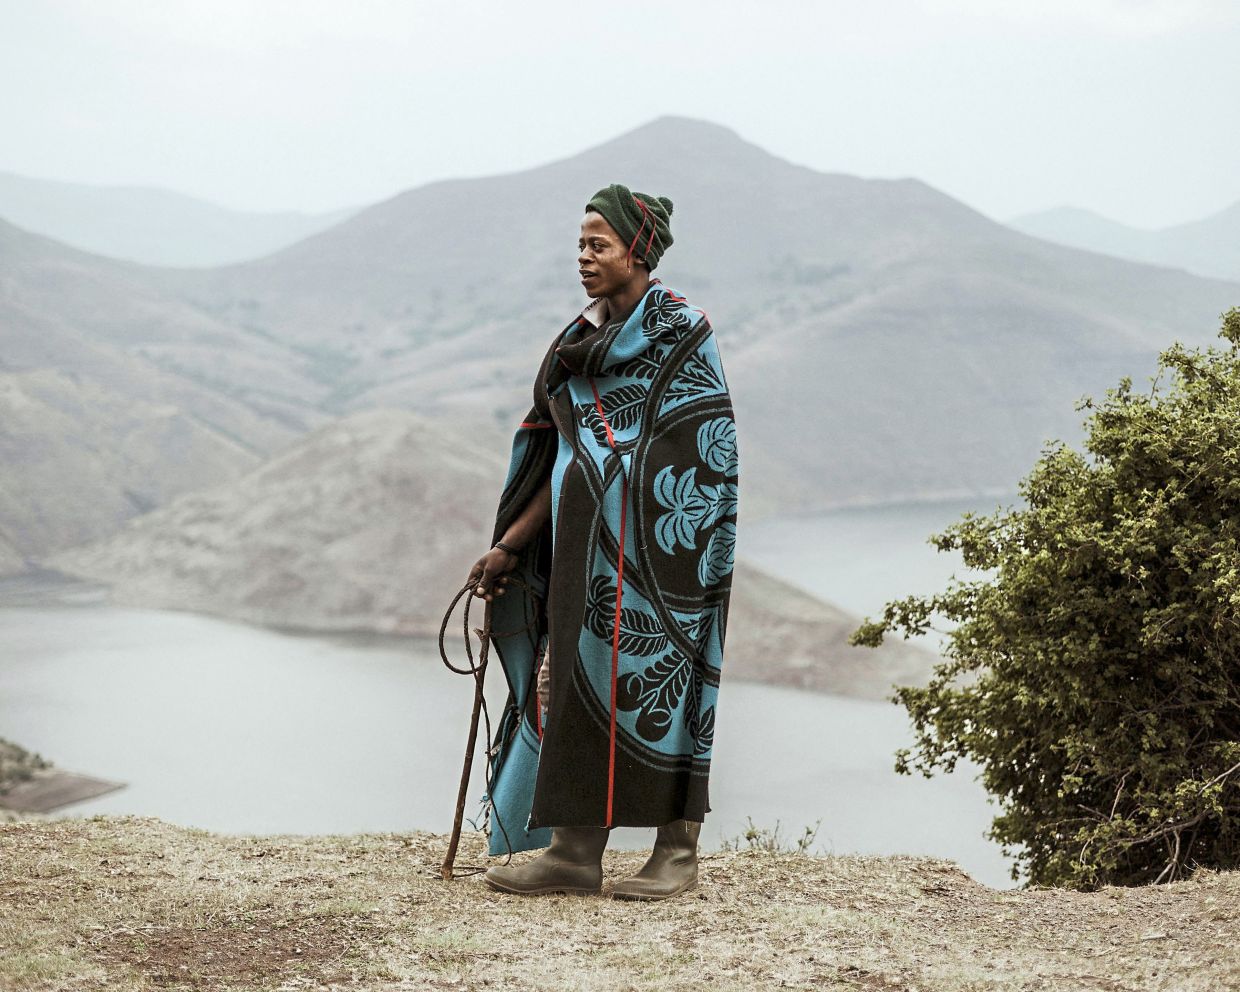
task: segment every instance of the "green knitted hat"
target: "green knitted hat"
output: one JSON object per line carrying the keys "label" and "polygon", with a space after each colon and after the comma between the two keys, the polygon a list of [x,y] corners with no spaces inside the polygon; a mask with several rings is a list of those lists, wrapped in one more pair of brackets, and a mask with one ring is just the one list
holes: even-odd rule
{"label": "green knitted hat", "polygon": [[673,240],[669,227],[669,222],[673,207],[672,201],[665,197],[654,197],[644,193],[634,193],[622,184],[613,184],[598,191],[585,207],[587,211],[594,210],[602,216],[629,246],[629,252],[644,260],[652,271]]}

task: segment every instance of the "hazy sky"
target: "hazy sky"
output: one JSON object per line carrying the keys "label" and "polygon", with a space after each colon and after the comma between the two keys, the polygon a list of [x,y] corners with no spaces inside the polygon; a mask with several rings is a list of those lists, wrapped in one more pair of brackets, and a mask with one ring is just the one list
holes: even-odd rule
{"label": "hazy sky", "polygon": [[567,156],[668,112],[720,122],[777,155],[817,169],[880,177],[916,176],[998,219],[1061,204],[1082,205],[1133,225],[1154,226],[1194,219],[1240,200],[1240,4],[1233,0],[875,0],[832,2],[697,0],[592,4],[556,0],[420,2],[412,0],[0,0],[0,169],[31,176],[101,184],[154,184],[240,208],[321,210],[367,203],[437,178],[507,172]]}

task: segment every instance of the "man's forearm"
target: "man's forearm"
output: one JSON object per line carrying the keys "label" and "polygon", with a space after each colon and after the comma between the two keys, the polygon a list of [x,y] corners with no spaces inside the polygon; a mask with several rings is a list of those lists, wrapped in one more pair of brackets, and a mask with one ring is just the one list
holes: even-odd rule
{"label": "man's forearm", "polygon": [[512,522],[502,538],[503,543],[519,549],[526,547],[550,517],[552,482],[550,472],[544,483],[531,499],[519,516]]}

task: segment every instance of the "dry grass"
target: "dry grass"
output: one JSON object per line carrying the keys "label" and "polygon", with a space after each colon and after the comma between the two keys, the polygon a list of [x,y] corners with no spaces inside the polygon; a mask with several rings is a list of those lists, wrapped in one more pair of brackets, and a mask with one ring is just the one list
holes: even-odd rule
{"label": "dry grass", "polygon": [[[1057,890],[1003,892],[980,886],[947,862],[915,858],[805,857],[756,851],[729,851],[704,857],[700,888],[667,903],[639,904],[602,898],[502,896],[474,877],[444,884],[437,876],[446,838],[425,834],[306,838],[227,837],[180,828],[147,818],[100,818],[0,824],[0,988],[5,990],[272,989],[458,989],[725,990],[757,988],[887,990],[1219,990],[1240,987],[1233,912],[1240,899],[1240,875],[1203,873],[1191,881],[1156,888],[1107,890],[1086,894]],[[641,854],[609,851],[604,866],[611,881],[640,866]],[[459,864],[485,861],[480,836],[464,838]]]}

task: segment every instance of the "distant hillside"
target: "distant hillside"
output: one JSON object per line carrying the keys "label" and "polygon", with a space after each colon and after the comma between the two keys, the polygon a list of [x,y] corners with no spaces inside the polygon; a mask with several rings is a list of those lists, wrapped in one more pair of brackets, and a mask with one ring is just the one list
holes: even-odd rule
{"label": "distant hillside", "polygon": [[263,259],[208,270],[156,268],[100,258],[0,221],[0,539],[27,557],[98,537],[180,492],[232,478],[340,413],[401,407],[470,434],[480,449],[506,456],[513,429],[530,406],[532,378],[546,346],[585,301],[575,275],[577,223],[590,192],[617,179],[673,197],[675,243],[656,273],[706,309],[716,327],[736,407],[749,519],[771,512],[1010,492],[1048,437],[1078,438],[1077,398],[1153,370],[1155,353],[1174,339],[1213,341],[1221,311],[1240,301],[1240,285],[1066,248],[1011,230],[916,180],[869,180],[794,166],[716,125],[682,118],[661,118],[578,155],[510,175],[433,183],[398,195]]}
{"label": "distant hillside", "polygon": [[187,494],[134,521],[110,538],[44,559],[51,567],[112,584],[115,602],[193,610],[270,624],[321,630],[375,630],[424,635],[436,634],[452,590],[459,589],[475,559],[486,550],[506,467],[494,454],[405,411],[370,411],[330,423],[241,478]]}
{"label": "distant hillside", "polygon": [[1240,280],[1240,201],[1231,206],[1199,220],[1157,229],[1140,229],[1125,225],[1088,210],[1066,206],[1020,216],[1008,222],[1012,227],[1048,241],[1141,262],[1183,269],[1205,277]]}
{"label": "distant hillside", "polygon": [[0,221],[0,529],[0,569],[11,559],[5,547],[29,557],[112,533],[123,520],[161,504],[173,495],[234,477],[327,418],[314,407],[321,388],[312,380],[311,362],[285,346],[217,320],[136,278],[138,267],[89,255]]}
{"label": "distant hillside", "polygon": [[215,266],[261,257],[342,221],[356,211],[348,209],[316,214],[289,211],[249,212],[229,209],[180,193],[155,188],[132,186],[100,186],[38,179],[0,171],[0,217],[26,229],[99,255],[152,265],[185,266]]}
{"label": "distant hillside", "polygon": [[1112,385],[1121,374],[1152,372],[1154,353],[1173,339],[1212,340],[1221,311],[1240,300],[1240,286],[1068,249],[1013,231],[915,179],[872,180],[796,167],[714,124],[680,118],[662,118],[577,155],[517,174],[433,183],[398,195],[266,259],[204,272],[152,272],[159,284],[224,320],[242,321],[273,339],[313,351],[334,373],[330,409],[400,406],[490,433],[500,445],[528,406],[531,377],[546,346],[584,302],[575,271],[577,224],[592,191],[616,179],[673,198],[675,243],[655,273],[705,307],[719,333],[751,485],[751,511],[1009,491],[1049,436],[1077,437],[1076,398]]}
{"label": "distant hillside", "polygon": [[[115,603],[198,611],[274,625],[316,630],[371,630],[437,637],[445,610],[476,559],[487,549],[507,463],[463,434],[404,411],[368,411],[332,423],[240,479],[177,498],[102,541],[51,556],[42,564],[111,585]],[[892,682],[923,682],[934,659],[924,650],[896,641],[876,652],[849,646],[845,640],[860,620],[742,561],[736,568],[728,634],[728,671],[735,677],[870,698],[885,698]]]}

